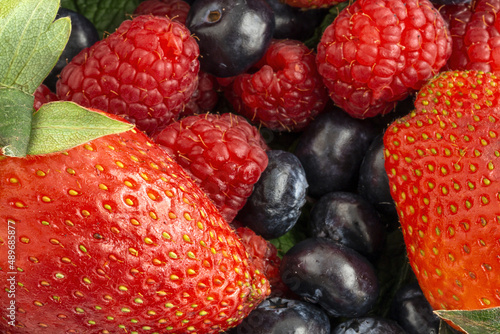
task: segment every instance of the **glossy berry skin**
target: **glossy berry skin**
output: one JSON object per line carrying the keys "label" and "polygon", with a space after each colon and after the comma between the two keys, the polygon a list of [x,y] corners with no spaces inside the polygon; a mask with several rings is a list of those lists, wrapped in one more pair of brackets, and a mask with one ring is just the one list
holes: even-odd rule
{"label": "glossy berry skin", "polygon": [[352,190],[358,177],[358,171],[364,156],[373,138],[378,134],[379,130],[369,121],[351,118],[340,109],[334,108],[319,115],[304,131],[300,137],[294,152],[301,162],[305,170],[309,186],[308,191],[309,195],[316,198],[330,192]]}
{"label": "glossy berry skin", "polygon": [[364,317],[360,318],[349,319],[332,329],[331,334],[407,334],[396,322],[392,320],[379,317]]}
{"label": "glossy berry skin", "polygon": [[265,0],[197,0],[191,7],[186,24],[192,34],[196,36],[199,44],[201,56],[201,69],[217,77],[229,77],[238,75],[246,71],[262,57],[270,44],[274,31],[274,15],[272,10]]}
{"label": "glossy berry skin", "polygon": [[198,45],[185,26],[168,18],[150,15],[143,15],[123,22],[115,32],[77,55],[63,70],[57,84],[57,94],[60,99],[72,101],[86,107],[96,108],[113,114],[117,114],[136,124],[138,128],[152,136],[178,117],[185,104],[189,101],[198,84],[199,63],[198,59],[199,53]]}
{"label": "glossy berry skin", "polygon": [[226,91],[226,98],[231,102],[236,113],[242,114],[252,122],[275,131],[301,131],[324,109],[329,98],[320,76],[317,70],[314,53],[300,41],[288,40],[273,40],[262,59],[252,67],[252,73],[245,73],[237,76],[230,87]]}
{"label": "glossy berry skin", "polygon": [[393,110],[396,103],[420,88],[427,80],[439,72],[451,55],[451,37],[443,19],[437,10],[428,0],[363,0],[356,1],[341,11],[334,21],[324,32],[317,48],[317,57],[318,69],[333,101],[353,117],[365,118],[387,113]]}
{"label": "glossy berry skin", "polygon": [[183,167],[214,203],[227,222],[231,222],[253,191],[254,184],[258,181],[268,162],[268,158],[266,154],[267,146],[257,129],[246,121],[243,117],[227,113],[222,115],[210,114],[205,114],[186,117],[177,122],[173,123],[154,137],[155,142],[162,146],[169,155]]}
{"label": "glossy berry skin", "polygon": [[147,0],[140,3],[134,11],[134,15],[146,15],[150,14],[158,16],[165,16],[171,19],[171,20],[179,22],[185,25],[188,14],[190,9],[190,4],[183,0]]}
{"label": "glossy berry skin", "polygon": [[58,76],[64,67],[79,53],[84,49],[91,46],[101,39],[100,38],[99,34],[93,23],[80,13],[61,7],[60,7],[56,16],[56,19],[63,17],[69,17],[71,20],[71,32],[67,43],[59,59],[43,83],[52,91],[55,92]]}
{"label": "glossy berry skin", "polygon": [[[185,172],[139,130],[134,129],[123,133],[105,136],[63,152],[23,158],[0,157],[0,218],[6,225],[16,226],[16,279],[23,287],[16,289],[16,328],[0,321],[0,333],[23,334],[82,332],[163,331],[171,326],[173,332],[217,333],[234,326],[269,293],[269,284],[263,275],[257,273],[238,237],[199,187],[195,185]],[[8,243],[0,244],[0,271],[5,278],[8,268]],[[10,282],[2,280],[0,299],[3,305],[7,304]],[[11,240],[5,228],[0,236],[2,240]],[[5,320],[6,308],[0,311]]]}
{"label": "glossy berry skin", "polygon": [[324,9],[316,9],[302,10],[296,7],[293,7],[279,0],[266,0],[273,10],[275,21],[275,28],[273,38],[278,39],[283,39],[304,40],[312,36],[315,30],[320,24],[322,19],[326,14]]}
{"label": "glossy berry skin", "polygon": [[500,306],[498,259],[500,255],[498,248],[498,226],[500,214],[500,198],[498,194],[500,175],[497,167],[500,161],[498,134],[500,92],[498,86],[499,79],[492,73],[454,71],[441,73],[422,88],[415,101],[416,111],[390,125],[384,136],[384,145],[386,149],[386,168],[389,178],[392,197],[396,203],[410,263],[426,298],[434,309],[454,309],[465,310],[489,308]]}
{"label": "glossy berry skin", "polygon": [[272,239],[282,236],[294,226],[300,216],[302,207],[306,202],[306,192],[308,186],[304,170],[300,162],[296,156],[290,152],[278,150],[271,150],[267,152],[268,160],[268,165],[261,175],[245,205],[238,215],[237,220],[249,227],[257,233],[267,239]]}
{"label": "glossy berry skin", "polygon": [[360,167],[359,172],[359,176],[357,188],[357,193],[367,200],[381,215],[383,221],[392,229],[399,226],[399,222],[396,208],[390,192],[389,181],[385,168],[385,162],[383,140],[383,132],[375,137],[367,150]]}
{"label": "glossy berry skin", "polygon": [[301,333],[330,334],[330,323],[327,314],[319,307],[310,303],[298,300],[277,298],[269,298],[262,303],[239,325],[231,330],[228,334],[265,334],[288,333]]}
{"label": "glossy berry skin", "polygon": [[283,282],[294,292],[307,301],[319,304],[329,315],[337,317],[353,317],[365,315],[372,307],[378,296],[379,290],[377,278],[372,265],[359,253],[343,245],[324,238],[308,238],[294,245],[283,257],[280,269]]}
{"label": "glossy berry skin", "polygon": [[385,228],[381,220],[379,215],[373,206],[361,196],[353,193],[345,192],[333,192],[323,196],[315,202],[310,212],[309,224],[312,236],[327,238],[342,244],[353,249],[368,258],[374,259],[379,253],[384,245],[385,239]]}
{"label": "glossy berry skin", "polygon": [[414,282],[406,285],[398,290],[392,302],[391,309],[391,317],[405,330],[407,334],[439,334],[440,318],[434,313],[432,308],[419,287],[418,283]]}

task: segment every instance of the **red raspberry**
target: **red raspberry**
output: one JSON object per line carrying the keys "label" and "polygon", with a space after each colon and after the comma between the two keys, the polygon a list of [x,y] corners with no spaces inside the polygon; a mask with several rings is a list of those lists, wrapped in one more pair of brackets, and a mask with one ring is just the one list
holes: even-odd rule
{"label": "red raspberry", "polygon": [[342,0],[338,1],[334,0],[284,0],[283,2],[293,7],[306,8],[322,8],[331,7],[339,3],[346,1],[347,0]]}
{"label": "red raspberry", "polygon": [[452,54],[448,60],[445,69],[450,70],[461,70],[466,69],[469,62],[469,58],[467,54],[467,46],[465,45],[464,38],[466,31],[467,25],[473,15],[471,3],[462,3],[464,4],[450,5],[445,5],[440,7],[439,10],[443,18],[447,24],[452,38]]}
{"label": "red raspberry", "polygon": [[147,0],[140,3],[133,13],[136,15],[145,15],[150,14],[158,16],[162,16],[170,18],[172,21],[176,21],[181,23],[185,25],[187,16],[190,8],[190,5],[186,2],[182,0]]}
{"label": "red raspberry", "polygon": [[218,86],[217,78],[212,75],[207,73],[200,70],[199,75],[199,83],[197,88],[183,110],[179,116],[180,118],[192,115],[204,113],[212,111],[216,105],[219,99]]}
{"label": "red raspberry", "polygon": [[37,110],[44,104],[50,102],[54,101],[58,101],[56,94],[51,91],[45,84],[41,84],[36,90],[34,93],[34,109]]}
{"label": "red raspberry", "polygon": [[318,68],[330,93],[332,100],[352,116],[359,118],[371,117],[391,111],[396,103],[420,88],[426,80],[435,75],[445,64],[451,53],[451,37],[442,17],[429,0],[357,0],[343,10],[325,31],[318,46],[317,57]]}
{"label": "red raspberry", "polygon": [[262,172],[266,167],[268,162],[266,152],[267,146],[259,132],[242,117],[232,114],[204,114],[187,117],[169,125],[153,138],[156,143],[163,147],[168,154],[187,171],[200,186],[214,203],[228,223],[231,222],[239,211],[244,205],[248,197],[252,193],[254,184],[258,181]]}
{"label": "red raspberry", "polygon": [[280,131],[299,131],[305,128],[314,117],[324,109],[328,100],[328,95],[317,69],[315,61],[315,54],[301,42],[293,40],[273,40],[264,56],[255,66],[256,71],[252,73],[246,73],[236,76],[230,87],[226,89],[226,97],[232,104],[236,112],[246,117],[256,124],[260,124],[270,129]]}
{"label": "red raspberry", "polygon": [[172,121],[176,119],[190,98],[196,88],[199,68],[199,49],[197,43],[185,26],[164,17],[144,15],[123,22],[115,32],[91,47],[83,50],[62,70],[57,85],[57,95],[62,100],[70,100],[87,107],[91,107],[123,116],[136,124],[138,128],[151,135],[159,131]]}

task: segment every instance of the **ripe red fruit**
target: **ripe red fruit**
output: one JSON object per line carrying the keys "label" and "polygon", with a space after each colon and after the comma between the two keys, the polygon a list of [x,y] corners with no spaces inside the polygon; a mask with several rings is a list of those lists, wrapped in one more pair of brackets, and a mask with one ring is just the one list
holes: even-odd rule
{"label": "ripe red fruit", "polygon": [[179,114],[179,118],[213,111],[219,100],[219,86],[216,77],[200,70],[198,78],[199,83],[196,89],[190,99],[185,106],[184,110]]}
{"label": "ripe red fruit", "polygon": [[183,167],[213,202],[227,222],[231,222],[242,207],[252,192],[253,186],[258,180],[262,172],[267,167],[268,159],[266,153],[267,146],[257,129],[248,123],[243,117],[228,113],[223,115],[207,114],[190,116],[170,125],[154,137],[155,142],[165,149],[168,154],[179,164]]}
{"label": "ripe red fruit", "polygon": [[385,165],[389,178],[392,195],[397,205],[410,263],[417,277],[422,290],[434,309],[450,309],[467,310],[500,307],[499,245],[500,203],[500,174],[498,168],[500,164],[499,128],[500,118],[499,101],[500,97],[499,78],[490,72],[442,72],[419,90],[415,104],[416,110],[409,115],[393,123],[385,133],[386,160]]}
{"label": "ripe red fruit", "polygon": [[77,55],[62,71],[57,84],[57,94],[60,99],[73,101],[85,107],[91,107],[120,115],[135,123],[139,129],[151,135],[159,131],[172,121],[176,119],[196,89],[199,67],[199,49],[197,43],[184,25],[164,17],[144,15],[123,22],[115,32]]}
{"label": "ripe red fruit", "polygon": [[34,95],[34,109],[37,110],[44,104],[50,102],[59,100],[58,99],[56,95],[56,94],[51,91],[45,84],[40,84],[40,86],[35,90]]}
{"label": "ripe red fruit", "polygon": [[[9,305],[8,293],[15,293],[16,328],[6,323],[6,307],[0,311],[0,333],[102,333],[135,332],[216,333],[236,325],[269,293],[269,283],[253,264],[238,237],[203,193],[174,161],[137,129],[125,133],[105,136],[64,152],[23,158],[0,157],[0,218],[5,227],[0,233],[0,271],[2,275],[0,304]],[[14,261],[8,256],[8,245],[16,245]],[[16,277],[12,286],[5,277]]]}
{"label": "ripe red fruit", "polygon": [[185,25],[190,6],[186,1],[182,0],[147,0],[140,3],[133,13],[136,15],[146,15],[150,14],[158,16],[162,16],[170,18],[172,21],[176,21],[181,23]]}
{"label": "ripe red fruit", "polygon": [[232,104],[236,112],[243,115],[255,123],[277,131],[299,131],[304,129],[316,115],[323,111],[328,100],[328,95],[316,66],[314,53],[301,42],[292,40],[273,40],[262,59],[253,68],[252,73],[246,73],[236,76],[230,88],[226,88],[226,97]]}
{"label": "ripe red fruit", "polygon": [[335,1],[337,0],[284,0],[283,2],[293,7],[308,8],[316,8],[327,7],[331,7],[341,2],[343,2],[346,0]]}
{"label": "ripe red fruit", "polygon": [[390,112],[396,103],[418,89],[444,66],[451,53],[451,38],[441,15],[428,0],[363,0],[354,2],[342,10],[335,20],[325,31],[318,46],[317,57],[318,69],[333,101],[353,117],[366,118]]}

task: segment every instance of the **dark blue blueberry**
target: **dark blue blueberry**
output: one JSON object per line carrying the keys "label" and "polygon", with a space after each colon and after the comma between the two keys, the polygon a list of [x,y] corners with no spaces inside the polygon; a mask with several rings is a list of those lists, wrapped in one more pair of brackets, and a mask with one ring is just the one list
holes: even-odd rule
{"label": "dark blue blueberry", "polygon": [[246,71],[264,55],[271,41],[275,27],[273,11],[265,0],[198,0],[193,3],[188,14],[186,25],[195,36],[200,48],[200,65],[202,70],[217,77],[229,77],[238,75]]}
{"label": "dark blue blueberry", "polygon": [[282,0],[266,0],[274,11],[275,23],[275,29],[273,37],[277,39],[287,39],[304,40],[312,36],[317,26],[319,26],[323,18],[328,11],[324,9],[315,9],[305,10],[285,4]]}
{"label": "dark blue blueberry", "polygon": [[56,88],[56,83],[58,79],[58,76],[67,63],[82,50],[95,44],[100,38],[97,30],[91,21],[81,14],[65,8],[60,7],[56,16],[56,19],[63,17],[70,17],[71,21],[71,33],[68,41],[58,61],[50,73],[44,81],[45,85],[55,93]]}
{"label": "dark blue blueberry", "polygon": [[383,248],[386,234],[384,226],[381,221],[378,213],[370,203],[360,196],[356,194],[347,192],[334,192],[322,196],[313,206],[310,212],[309,222],[313,236],[328,238],[343,244],[357,251],[368,258],[373,259],[378,255]]}
{"label": "dark blue blueberry", "polygon": [[260,179],[255,185],[252,195],[248,198],[247,202],[236,218],[236,220],[242,223],[258,234],[267,239],[271,239],[279,237],[289,231],[296,223],[301,213],[301,209],[306,201],[306,197],[307,183],[304,170],[299,160],[294,154],[285,151],[277,150],[272,150],[267,152],[269,160],[268,165],[261,175]]}
{"label": "dark blue blueberry", "polygon": [[397,292],[392,302],[391,313],[391,318],[397,321],[404,330],[409,334],[437,334],[439,331],[440,320],[438,316],[434,314],[431,306],[424,295],[417,282],[405,285],[399,290]]}
{"label": "dark blue blueberry", "polygon": [[296,244],[284,255],[280,268],[280,274],[283,281],[293,292],[310,302],[318,304],[326,310],[329,315],[340,317],[350,317],[363,316],[371,309],[379,294],[379,288],[376,274],[373,267],[367,259],[354,250],[336,242],[323,238],[308,238]]}
{"label": "dark blue blueberry", "polygon": [[330,334],[330,324],[328,316],[321,308],[306,302],[295,300],[276,298],[271,298],[264,301],[243,320],[243,322],[229,332],[232,334],[296,334],[302,333],[321,334]]}
{"label": "dark blue blueberry", "polygon": [[383,134],[379,134],[373,141],[367,151],[361,164],[360,169],[357,192],[372,204],[382,216],[389,226],[393,228],[399,226],[397,211],[390,192],[388,177],[384,165],[385,160],[384,155]]}
{"label": "dark blue blueberry", "polygon": [[362,120],[353,118],[338,108],[334,108],[319,115],[305,130],[299,139],[295,152],[304,167],[309,185],[308,191],[311,197],[318,198],[327,193],[337,191],[348,191],[355,190],[360,166],[364,156],[374,137],[380,133],[380,129],[368,120]]}
{"label": "dark blue blueberry", "polygon": [[350,319],[338,325],[332,329],[331,334],[406,334],[404,330],[393,320],[377,317],[366,317],[362,318],[358,318]]}

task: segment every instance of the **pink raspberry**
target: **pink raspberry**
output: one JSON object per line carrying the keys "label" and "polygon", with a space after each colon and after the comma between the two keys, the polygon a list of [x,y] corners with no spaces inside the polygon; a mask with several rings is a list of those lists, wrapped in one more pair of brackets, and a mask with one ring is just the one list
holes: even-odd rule
{"label": "pink raspberry", "polygon": [[136,15],[145,15],[150,14],[158,16],[162,16],[170,18],[171,20],[179,22],[185,25],[187,16],[190,8],[190,5],[186,2],[182,0],[147,0],[140,3],[133,13]]}
{"label": "pink raspberry", "polygon": [[439,72],[446,63],[452,51],[451,36],[442,17],[432,3],[427,0],[357,0],[342,10],[332,24],[325,30],[317,49],[317,61],[319,71],[333,101],[353,117],[362,118],[371,117],[391,111],[396,103],[420,88],[427,80]]}
{"label": "pink raspberry", "polygon": [[301,42],[293,40],[273,40],[264,56],[255,66],[250,73],[246,73],[236,76],[230,86],[226,87],[226,97],[232,104],[236,112],[248,118],[252,122],[277,131],[299,131],[305,128],[316,115],[323,111],[328,100],[328,96],[315,62],[315,54]]}
{"label": "pink raspberry", "polygon": [[259,132],[242,117],[227,113],[222,115],[208,114],[189,116],[169,125],[153,138],[156,143],[163,147],[168,154],[187,171],[200,186],[214,203],[228,223],[231,222],[242,207],[252,192],[254,184],[258,181],[262,172],[266,167],[268,162],[266,152],[267,146]]}
{"label": "pink raspberry", "polygon": [[197,88],[183,110],[179,116],[180,118],[192,115],[204,113],[208,112],[213,111],[219,100],[219,86],[217,80],[217,78],[210,74],[200,70],[199,75],[199,83]]}
{"label": "pink raspberry", "polygon": [[151,135],[159,131],[172,121],[176,119],[197,87],[199,67],[199,49],[197,43],[185,26],[168,18],[150,15],[144,15],[123,22],[116,31],[91,47],[83,50],[62,70],[57,85],[57,95],[59,99],[73,101],[86,107],[90,107],[120,115],[135,123],[137,127]]}
{"label": "pink raspberry", "polygon": [[34,109],[37,110],[44,104],[50,102],[54,101],[58,101],[56,94],[51,91],[45,84],[41,84],[36,90],[34,93]]}

